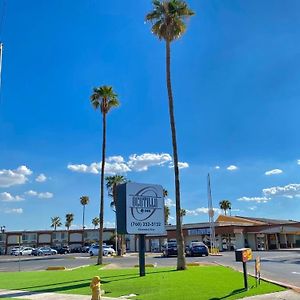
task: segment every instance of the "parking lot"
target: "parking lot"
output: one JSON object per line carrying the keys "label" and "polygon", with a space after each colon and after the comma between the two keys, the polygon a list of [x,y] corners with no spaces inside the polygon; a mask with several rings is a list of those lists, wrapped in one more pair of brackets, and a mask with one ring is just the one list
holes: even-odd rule
{"label": "parking lot", "polygon": [[[91,257],[85,253],[74,253],[76,254],[55,255],[39,257],[25,256],[20,257],[10,256],[0,256],[0,272],[19,271],[17,270],[25,271],[44,270],[50,266],[63,266],[67,268],[75,268],[86,265],[96,264],[96,257]],[[268,252],[253,252],[254,259],[257,255],[261,256],[262,276],[273,280],[296,286],[300,288],[300,251],[272,251]],[[225,252],[220,256],[198,257],[186,257],[187,262],[217,263],[227,266],[233,267],[240,270],[242,269],[242,264],[235,261],[235,254],[232,252]],[[104,263],[109,265],[110,268],[131,268],[138,264],[138,253],[130,253],[123,257],[104,257]],[[158,267],[171,266],[176,266],[176,257],[162,257],[160,253],[146,253],[146,263],[154,265]],[[254,274],[254,261],[248,262],[248,271]]]}

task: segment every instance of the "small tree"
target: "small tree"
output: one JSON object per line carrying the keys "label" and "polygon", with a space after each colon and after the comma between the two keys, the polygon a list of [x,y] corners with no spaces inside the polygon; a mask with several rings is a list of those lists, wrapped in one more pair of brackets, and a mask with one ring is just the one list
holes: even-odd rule
{"label": "small tree", "polygon": [[53,230],[56,231],[57,227],[63,226],[62,225],[62,224],[60,220],[60,217],[56,216],[57,217],[51,217],[51,227],[55,229]]}
{"label": "small tree", "polygon": [[92,224],[94,225],[94,229],[96,229],[97,226],[98,228],[100,221],[99,217],[96,217],[92,219]]}
{"label": "small tree", "polygon": [[[124,176],[120,175],[115,175],[111,176],[108,176],[105,178],[106,182],[106,186],[108,191],[108,195],[112,198],[110,205],[116,215],[117,213],[117,196],[116,189],[117,185],[128,182],[128,181]],[[121,248],[121,251],[118,251],[118,249],[116,249],[118,256],[119,254],[121,255],[125,254],[126,250],[126,245],[125,236],[123,235],[118,235],[115,231],[116,245],[117,243],[116,248]],[[115,228],[117,232],[117,219],[116,221]],[[121,247],[119,247],[119,241],[121,241]]]}
{"label": "small tree", "polygon": [[220,210],[221,208],[224,212],[225,216],[227,215],[227,210],[230,210],[231,212],[231,202],[228,200],[223,200],[219,202]]}
{"label": "small tree", "polygon": [[68,230],[69,230],[71,226],[73,221],[74,221],[74,214],[72,213],[68,213],[65,215],[66,223],[65,221],[65,226],[67,229]]}

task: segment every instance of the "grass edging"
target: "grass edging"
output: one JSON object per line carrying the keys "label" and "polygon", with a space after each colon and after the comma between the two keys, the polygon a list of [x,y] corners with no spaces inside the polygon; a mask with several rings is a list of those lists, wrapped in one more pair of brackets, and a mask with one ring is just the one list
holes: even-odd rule
{"label": "grass edging", "polygon": [[[300,293],[300,288],[296,286],[291,285],[289,284],[274,280],[264,277],[260,277],[261,280],[267,282],[274,284],[275,284],[284,288],[291,289],[298,293]],[[232,266],[224,265],[220,263],[215,261],[214,263],[217,265],[224,267],[226,267],[239,272],[242,273],[244,272],[240,270],[239,269]],[[248,272],[247,275],[252,277],[255,278],[256,278],[254,274]]]}

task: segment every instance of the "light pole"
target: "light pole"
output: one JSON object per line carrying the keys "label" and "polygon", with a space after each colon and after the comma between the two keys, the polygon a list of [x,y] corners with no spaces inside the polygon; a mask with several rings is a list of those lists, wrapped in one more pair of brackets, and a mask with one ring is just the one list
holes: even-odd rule
{"label": "light pole", "polygon": [[117,229],[117,218],[115,205],[111,205],[111,208],[115,214],[115,250],[118,256],[118,244]]}

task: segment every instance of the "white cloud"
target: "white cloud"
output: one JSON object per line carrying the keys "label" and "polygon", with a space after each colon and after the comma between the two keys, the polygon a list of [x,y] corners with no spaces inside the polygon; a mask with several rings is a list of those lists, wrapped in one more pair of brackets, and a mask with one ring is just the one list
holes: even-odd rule
{"label": "white cloud", "polygon": [[166,199],[165,200],[165,205],[169,207],[176,207],[175,201],[169,198],[168,198]]}
{"label": "white cloud", "polygon": [[220,169],[220,165],[219,167],[218,165],[213,168],[217,170]]}
{"label": "white cloud", "polygon": [[22,201],[25,199],[20,196],[16,195],[17,196],[14,196],[11,194],[7,192],[2,192],[4,193],[0,193],[0,201],[7,202],[17,202]]}
{"label": "white cloud", "polygon": [[234,171],[238,169],[238,167],[234,165],[231,165],[227,167],[227,170],[232,171]]}
{"label": "white cloud", "polygon": [[23,165],[24,166],[20,166],[16,169],[12,170],[8,169],[4,169],[0,170],[0,187],[9,187],[14,185],[23,184],[28,180],[28,176],[32,174],[32,171],[27,167]]}
{"label": "white cloud", "polygon": [[[117,162],[113,163],[106,162],[105,167],[105,173],[110,175],[124,173],[130,172],[131,170],[126,164],[126,163]],[[100,169],[99,167],[99,171],[100,173]]]}
{"label": "white cloud", "polygon": [[38,182],[45,182],[47,179],[47,177],[42,173],[38,175],[35,180]]}
{"label": "white cloud", "polygon": [[[94,162],[88,166],[84,164],[76,164],[78,165],[69,164],[67,168],[72,171],[77,172],[84,173],[99,174],[101,171],[101,162],[99,163]],[[108,174],[116,174],[125,173],[131,171],[129,167],[125,163],[121,162],[106,162],[105,165],[105,173]]]}
{"label": "white cloud", "polygon": [[[179,169],[188,168],[189,166],[190,165],[186,162],[178,162],[178,167]],[[169,165],[169,168],[174,168],[174,165],[172,161]]]}
{"label": "white cloud", "polygon": [[[208,210],[209,211],[207,207],[200,207],[202,208],[197,208],[193,210],[190,210],[186,209],[186,215],[195,216],[197,216],[201,214],[208,214]],[[220,214],[221,212],[222,211],[218,208],[213,208],[213,209],[215,213],[216,214]]]}
{"label": "white cloud", "polygon": [[257,209],[257,206],[252,206],[247,208],[250,208],[248,209],[253,211]]}
{"label": "white cloud", "polygon": [[269,176],[274,175],[280,174],[284,172],[280,169],[272,169],[274,170],[267,171],[266,170],[265,175]]}
{"label": "white cloud", "polygon": [[121,156],[110,156],[112,157],[108,157],[106,161],[108,162],[112,162],[121,163],[125,162],[123,157]]}
{"label": "white cloud", "polygon": [[49,199],[53,197],[53,193],[47,192],[43,192],[39,193],[35,191],[31,190],[26,192],[25,193],[25,194],[33,197],[37,197],[41,199]]}
{"label": "white cloud", "polygon": [[289,184],[285,186],[279,186],[263,189],[263,194],[270,197],[275,197],[280,196],[288,198],[300,197],[300,184]]}
{"label": "white cloud", "polygon": [[159,154],[153,153],[145,153],[141,155],[134,154],[129,156],[128,166],[134,171],[147,171],[149,167],[156,166],[164,165],[165,163],[173,161],[172,160],[172,156],[171,158],[170,154],[164,153]]}
{"label": "white cloud", "polygon": [[264,203],[268,202],[271,198],[265,197],[244,197],[246,196],[236,199],[239,201],[251,202]]}
{"label": "white cloud", "polygon": [[37,196],[38,193],[36,191],[30,190],[24,193],[30,196]]}
{"label": "white cloud", "polygon": [[298,161],[297,159],[297,164],[300,165],[300,158]]}
{"label": "white cloud", "polygon": [[[145,153],[140,155],[134,154],[130,155],[127,163],[122,156],[112,156],[107,158],[105,165],[105,174],[118,174],[125,173],[133,171],[147,171],[149,167],[157,166],[161,166],[165,165],[169,163],[169,167],[172,167],[172,158],[169,154],[165,153],[158,154],[156,153]],[[72,171],[76,172],[85,173],[99,174],[101,171],[101,163],[94,162],[89,165],[83,164],[68,164],[67,168]],[[179,167],[180,169],[189,167],[189,164],[186,162],[179,162]]]}
{"label": "white cloud", "polygon": [[107,228],[114,228],[115,226],[115,222],[105,221],[104,223],[104,227]]}
{"label": "white cloud", "polygon": [[21,214],[23,213],[23,209],[21,208],[14,208],[10,209],[6,209],[4,212],[7,214]]}
{"label": "white cloud", "polygon": [[43,192],[38,194],[38,198],[47,199],[49,199],[53,197],[53,193],[49,192]]}

